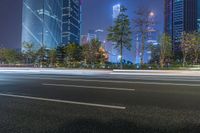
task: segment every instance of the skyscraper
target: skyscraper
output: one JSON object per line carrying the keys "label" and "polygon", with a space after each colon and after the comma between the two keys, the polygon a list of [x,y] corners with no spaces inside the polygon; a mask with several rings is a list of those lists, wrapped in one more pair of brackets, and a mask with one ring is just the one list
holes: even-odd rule
{"label": "skyscraper", "polygon": [[172,14],[173,16],[172,11],[173,11],[172,8],[173,10],[172,6],[173,2],[172,0],[165,0],[165,4],[164,2],[165,6],[165,24],[164,28],[166,29],[164,29],[166,33],[172,36],[172,27],[173,18]]}
{"label": "skyscraper", "polygon": [[79,0],[63,0],[63,18],[62,29],[63,27],[62,34],[62,43],[65,44],[74,43],[79,44],[80,42],[80,34],[81,26],[80,28],[81,22],[81,18],[80,14],[81,10],[80,5],[81,7],[81,1]]}
{"label": "skyscraper", "polygon": [[113,6],[113,19],[116,19],[120,13],[121,7],[121,5],[119,4],[117,4]]}
{"label": "skyscraper", "polygon": [[200,31],[200,0],[165,0],[165,32],[172,36],[173,44],[173,50],[176,54],[176,52],[180,51],[180,44],[181,36],[183,32],[187,32]]}
{"label": "skyscraper", "polygon": [[23,3],[23,11],[22,30],[22,43],[24,42],[28,42],[33,44],[33,49],[36,50],[40,48],[40,47],[44,45],[48,48],[53,48],[57,46],[57,45],[61,43],[61,35],[62,27],[61,29],[62,19],[62,0],[24,0]]}
{"label": "skyscraper", "polygon": [[[110,45],[110,46],[109,50],[106,51],[110,51],[109,59],[112,63],[113,62],[117,63],[119,60],[118,58],[119,54],[119,50],[115,48],[115,46],[114,45]],[[116,4],[112,7],[113,9],[113,15],[112,13],[113,21],[113,25],[115,21],[119,15],[121,10],[121,5],[120,4]],[[112,42],[113,44],[115,43],[113,42]]]}
{"label": "skyscraper", "polygon": [[[64,44],[68,44],[69,42],[73,42],[79,44],[80,32],[80,1],[78,0],[23,0],[23,9],[22,30],[22,44],[25,42],[28,42],[33,44],[33,50],[37,50],[43,46],[44,46],[49,49],[54,48],[55,48],[59,45]],[[22,50],[23,51],[24,50],[22,45]]]}
{"label": "skyscraper", "polygon": [[197,27],[199,33],[200,31],[200,0],[197,0]]}

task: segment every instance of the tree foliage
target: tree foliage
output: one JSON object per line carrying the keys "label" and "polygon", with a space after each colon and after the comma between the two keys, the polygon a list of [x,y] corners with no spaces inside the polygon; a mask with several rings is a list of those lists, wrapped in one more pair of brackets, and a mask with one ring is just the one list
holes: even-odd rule
{"label": "tree foliage", "polygon": [[197,64],[198,62],[199,57],[200,53],[200,33],[196,32],[194,32],[190,35],[192,36],[191,42],[192,40],[191,45],[192,43],[192,48],[194,56],[194,64]]}
{"label": "tree foliage", "polygon": [[101,63],[99,64],[104,64],[108,59],[108,55],[104,48],[103,49],[102,44],[98,39],[94,39],[92,40],[88,43],[83,45],[82,51],[82,55],[84,59],[86,64],[90,64],[92,65],[97,64]]}
{"label": "tree foliage", "polygon": [[107,38],[107,40],[113,42],[113,45],[118,49],[119,47],[120,51],[120,64],[121,64],[120,68],[122,69],[123,53],[123,48],[125,48],[129,50],[131,49],[131,39],[132,41],[131,37],[132,33],[131,30],[130,21],[128,15],[126,15],[126,13],[127,9],[123,6],[121,6],[120,13],[117,18],[114,22],[114,26],[109,27],[108,32],[109,32]]}
{"label": "tree foliage", "polygon": [[55,66],[57,59],[57,53],[56,49],[50,49],[48,52],[49,62],[51,67],[55,67]]}
{"label": "tree foliage", "polygon": [[185,66],[187,62],[187,60],[186,60],[188,55],[189,55],[192,49],[192,47],[193,35],[189,33],[184,32],[182,33],[181,42],[181,48],[183,56],[183,66]]}
{"label": "tree foliage", "polygon": [[65,60],[69,62],[80,61],[81,59],[80,52],[81,54],[81,47],[79,45],[75,44],[71,43],[73,44],[70,44],[66,45],[63,49],[65,56]]}
{"label": "tree foliage", "polygon": [[160,64],[161,68],[163,68],[166,60],[167,59],[169,60],[171,56],[172,58],[172,41],[170,36],[164,33],[164,34],[161,35],[159,43],[160,43]]}
{"label": "tree foliage", "polygon": [[45,64],[47,67],[48,62],[47,64],[47,55],[48,57],[47,52],[47,48],[44,46],[42,46],[37,50],[36,54],[36,58],[38,59],[36,59],[39,64],[40,67],[43,67]]}
{"label": "tree foliage", "polygon": [[151,11],[147,8],[143,8],[145,7],[141,8],[137,8],[139,9],[135,11],[135,18],[133,20],[133,31],[138,37],[139,35],[139,37],[141,41],[141,47],[140,51],[141,53],[140,64],[144,64],[144,58],[145,44],[147,40],[148,35],[150,31],[149,27],[150,28],[154,23],[150,18],[150,15]]}
{"label": "tree foliage", "polygon": [[14,50],[5,48],[0,48],[0,64],[13,64],[20,63],[21,58],[21,54],[18,52]]}
{"label": "tree foliage", "polygon": [[35,57],[36,53],[33,49],[33,45],[35,45],[33,43],[25,42],[23,42],[23,51],[22,51],[24,55],[25,61],[25,63],[31,64],[34,63],[36,56]]}

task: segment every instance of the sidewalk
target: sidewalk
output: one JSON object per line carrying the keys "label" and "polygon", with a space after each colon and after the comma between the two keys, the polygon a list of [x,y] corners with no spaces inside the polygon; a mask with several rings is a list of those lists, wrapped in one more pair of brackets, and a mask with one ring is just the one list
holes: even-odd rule
{"label": "sidewalk", "polygon": [[39,74],[58,74],[65,75],[63,74],[74,75],[93,75],[108,74],[112,72],[111,70],[98,70],[82,69],[67,69],[51,68],[16,68],[18,67],[14,68],[0,67],[0,72],[9,73],[22,73]]}
{"label": "sidewalk", "polygon": [[0,67],[0,72],[3,73],[19,73],[38,74],[49,74],[70,75],[102,75],[106,74],[117,75],[147,75],[151,76],[156,75],[175,76],[200,76],[200,71],[180,70],[122,70],[118,69],[110,70],[103,70],[85,69],[75,69],[49,68],[14,68]]}

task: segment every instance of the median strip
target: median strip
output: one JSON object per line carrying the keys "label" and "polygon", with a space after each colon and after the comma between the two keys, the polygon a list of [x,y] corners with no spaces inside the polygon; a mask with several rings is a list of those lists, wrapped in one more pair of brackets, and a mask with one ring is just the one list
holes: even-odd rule
{"label": "median strip", "polygon": [[109,105],[99,104],[90,103],[82,102],[69,101],[65,100],[60,100],[54,99],[42,98],[38,97],[24,96],[20,95],[8,94],[0,93],[0,96],[9,97],[15,98],[19,98],[33,100],[43,101],[52,102],[60,103],[71,104],[79,105],[88,106],[98,107],[105,108],[115,109],[124,110],[126,109],[126,107],[118,106]]}
{"label": "median strip", "polygon": [[63,87],[68,87],[83,88],[95,89],[110,90],[125,91],[135,91],[135,89],[120,88],[105,87],[90,86],[85,86],[73,85],[59,84],[53,84],[43,83],[42,85],[46,86],[50,86]]}

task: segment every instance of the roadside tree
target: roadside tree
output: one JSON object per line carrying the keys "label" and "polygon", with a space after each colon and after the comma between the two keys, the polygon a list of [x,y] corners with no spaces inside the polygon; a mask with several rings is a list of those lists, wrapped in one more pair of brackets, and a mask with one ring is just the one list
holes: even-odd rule
{"label": "roadside tree", "polygon": [[189,33],[184,32],[182,33],[181,42],[181,48],[183,56],[183,65],[184,67],[187,63],[187,58],[190,53],[191,53],[192,49],[192,41],[193,35]]}
{"label": "roadside tree", "polygon": [[159,40],[160,46],[160,64],[161,68],[163,68],[166,62],[165,63],[166,59],[170,59],[170,58],[172,55],[172,41],[170,36],[165,33],[163,34],[162,34]]}
{"label": "roadside tree", "polygon": [[153,26],[154,25],[154,21],[151,21],[153,20],[149,18],[154,14],[147,8],[143,7],[144,8],[138,8],[138,9],[135,13],[135,18],[133,20],[133,32],[140,38],[141,42],[141,47],[140,51],[141,55],[140,60],[140,64],[143,65],[144,63],[144,56],[145,46],[148,36],[149,32],[151,32],[149,28]]}
{"label": "roadside tree", "polygon": [[126,15],[126,12],[127,10],[123,5],[120,10],[120,13],[114,23],[114,26],[109,27],[108,32],[109,32],[107,38],[108,41],[113,42],[113,44],[117,50],[119,47],[120,51],[120,67],[122,70],[123,66],[123,48],[125,48],[129,50],[131,49],[131,38],[132,34],[131,30],[130,21],[128,15]]}
{"label": "roadside tree", "polygon": [[23,52],[22,50],[25,59],[25,63],[31,64],[34,63],[36,55],[36,54],[33,49],[33,44],[28,42],[23,42]]}
{"label": "roadside tree", "polygon": [[194,64],[198,64],[198,62],[200,51],[200,33],[196,32],[193,32],[191,36],[192,36],[192,47],[194,54]]}

